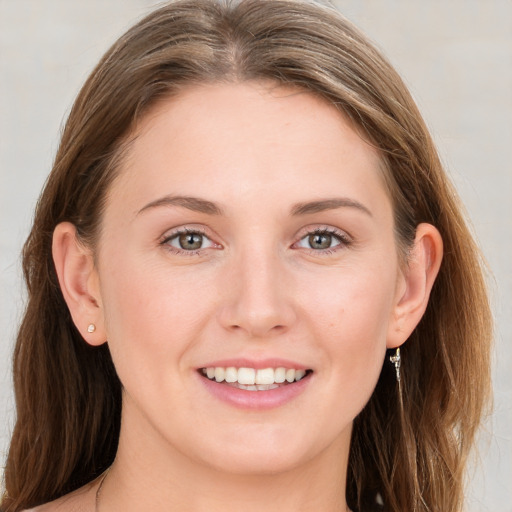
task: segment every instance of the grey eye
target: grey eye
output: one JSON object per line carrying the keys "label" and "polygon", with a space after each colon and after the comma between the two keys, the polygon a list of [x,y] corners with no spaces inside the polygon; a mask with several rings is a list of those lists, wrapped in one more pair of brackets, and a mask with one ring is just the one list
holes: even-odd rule
{"label": "grey eye", "polygon": [[314,249],[326,249],[331,247],[333,236],[328,234],[312,234],[308,236],[308,242],[310,247]]}
{"label": "grey eye", "polygon": [[207,248],[213,245],[211,241],[204,235],[200,233],[194,232],[187,232],[185,233],[180,233],[171,238],[168,243],[172,247],[186,251],[190,251]]}
{"label": "grey eye", "polygon": [[193,250],[201,248],[202,244],[202,239],[203,239],[202,235],[190,233],[186,233],[188,234],[183,234],[179,235],[178,239],[180,248],[187,250]]}
{"label": "grey eye", "polygon": [[303,238],[299,241],[298,246],[309,249],[319,250],[323,250],[331,248],[341,244],[340,237],[330,233],[326,232],[314,232],[316,233],[311,233]]}

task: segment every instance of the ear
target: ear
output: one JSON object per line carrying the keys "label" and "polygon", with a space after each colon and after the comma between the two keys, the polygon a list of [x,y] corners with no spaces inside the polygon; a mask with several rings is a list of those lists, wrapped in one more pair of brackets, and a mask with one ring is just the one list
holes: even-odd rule
{"label": "ear", "polygon": [[[100,345],[106,341],[103,312],[101,305],[101,300],[98,273],[95,268],[92,251],[79,241],[75,226],[67,221],[57,225],[53,234],[52,254],[61,290],[70,312],[75,325],[87,343],[95,346]],[[88,326],[94,325],[94,330]]]}
{"label": "ear", "polygon": [[420,321],[426,309],[432,287],[436,278],[441,264],[443,253],[443,244],[441,236],[438,230],[430,224],[422,223],[417,227],[414,245],[411,249],[406,267],[399,278],[393,316],[390,323],[387,342],[387,348],[397,348],[406,341]]}

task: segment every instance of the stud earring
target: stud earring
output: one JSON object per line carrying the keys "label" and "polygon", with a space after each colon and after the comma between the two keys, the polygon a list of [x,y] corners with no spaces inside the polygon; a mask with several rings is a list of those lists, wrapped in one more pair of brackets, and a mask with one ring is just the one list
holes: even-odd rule
{"label": "stud earring", "polygon": [[95,332],[96,328],[96,326],[92,323],[88,325],[87,331],[88,333],[92,333]]}
{"label": "stud earring", "polygon": [[397,348],[396,351],[395,355],[391,356],[390,357],[390,362],[394,364],[395,366],[396,374],[396,378],[399,383],[400,381],[401,376],[400,372],[401,362],[400,348]]}

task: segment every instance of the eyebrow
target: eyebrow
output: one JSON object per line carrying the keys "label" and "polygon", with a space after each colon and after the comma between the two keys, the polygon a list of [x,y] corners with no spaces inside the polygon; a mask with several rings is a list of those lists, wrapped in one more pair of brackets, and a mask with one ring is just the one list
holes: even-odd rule
{"label": "eyebrow", "polygon": [[358,201],[348,198],[330,198],[321,200],[302,203],[298,203],[292,208],[291,213],[294,216],[306,215],[345,207],[358,209],[371,217],[373,216],[369,209]]}
{"label": "eyebrow", "polygon": [[223,215],[223,210],[216,204],[210,201],[196,197],[184,196],[165,196],[149,203],[138,211],[137,215],[147,210],[163,206],[179,206],[193,211],[210,215]]}
{"label": "eyebrow", "polygon": [[[179,206],[193,211],[210,215],[224,215],[223,209],[215,203],[198,197],[184,196],[165,196],[149,203],[139,210],[137,215],[147,210],[159,207]],[[349,198],[331,198],[327,199],[298,203],[291,208],[291,216],[299,216],[317,213],[340,208],[354,208],[363,212],[371,217],[372,215],[369,209],[359,202]]]}

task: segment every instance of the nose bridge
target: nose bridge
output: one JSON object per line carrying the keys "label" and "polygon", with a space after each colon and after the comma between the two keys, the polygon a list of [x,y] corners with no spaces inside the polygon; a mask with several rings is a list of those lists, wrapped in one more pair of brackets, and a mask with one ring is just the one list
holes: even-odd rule
{"label": "nose bridge", "polygon": [[267,243],[251,244],[240,249],[234,257],[232,264],[230,280],[233,286],[227,302],[224,306],[223,317],[223,322],[226,328],[244,330],[252,337],[260,337],[268,335],[272,332],[285,330],[293,321],[294,315],[288,288],[284,286],[285,276],[285,270],[283,261],[278,252],[277,248],[272,246],[267,239]]}

